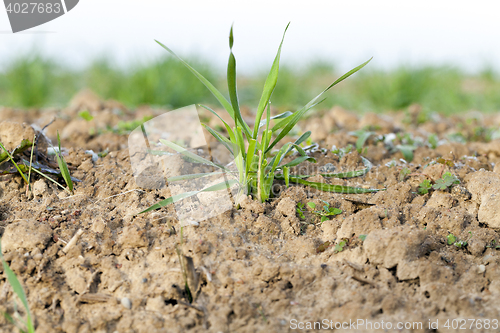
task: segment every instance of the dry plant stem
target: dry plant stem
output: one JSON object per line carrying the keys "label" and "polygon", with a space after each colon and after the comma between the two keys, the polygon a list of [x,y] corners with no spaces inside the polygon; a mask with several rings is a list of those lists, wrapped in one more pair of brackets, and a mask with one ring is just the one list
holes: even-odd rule
{"label": "dry plant stem", "polygon": [[84,231],[81,229],[79,229],[76,233],[63,249],[64,254],[65,253],[69,253],[68,252],[76,243],[80,237],[83,233]]}
{"label": "dry plant stem", "polygon": [[145,191],[137,189],[134,189],[121,193],[111,196],[104,198],[98,199],[98,200],[94,202],[94,204],[102,200],[104,200],[109,199],[114,197],[119,196],[135,191],[137,191],[145,193]]}
{"label": "dry plant stem", "polygon": [[35,133],[33,140],[31,152],[30,157],[30,165],[28,173],[28,183],[27,190],[26,194],[28,194],[28,191],[34,192],[32,190],[32,188],[30,185],[31,175],[31,171],[32,165],[33,155],[35,144],[35,140],[37,140],[36,134]]}

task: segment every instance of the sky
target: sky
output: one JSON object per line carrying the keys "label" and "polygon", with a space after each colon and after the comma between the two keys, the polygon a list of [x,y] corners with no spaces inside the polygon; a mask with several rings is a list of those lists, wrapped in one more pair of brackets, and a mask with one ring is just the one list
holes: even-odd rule
{"label": "sky", "polygon": [[234,49],[240,72],[250,72],[258,68],[270,67],[286,25],[291,22],[285,38],[282,54],[282,62],[299,66],[315,60],[334,62],[339,70],[347,70],[374,56],[371,67],[388,69],[403,65],[455,65],[469,72],[479,71],[488,65],[500,70],[500,21],[498,17],[500,2],[496,0],[461,1],[439,0],[428,1],[362,0],[341,1],[312,0],[308,1],[216,0],[168,1],[162,0],[81,0],[73,10],[55,20],[23,32],[12,34],[5,9],[0,7],[0,66],[21,55],[36,49],[70,66],[80,68],[97,57],[104,56],[111,58],[117,64],[125,67],[133,63],[149,61],[166,53],[153,40],[158,39],[180,55],[198,55],[223,69],[228,58],[228,35],[230,26],[234,23],[235,43]]}

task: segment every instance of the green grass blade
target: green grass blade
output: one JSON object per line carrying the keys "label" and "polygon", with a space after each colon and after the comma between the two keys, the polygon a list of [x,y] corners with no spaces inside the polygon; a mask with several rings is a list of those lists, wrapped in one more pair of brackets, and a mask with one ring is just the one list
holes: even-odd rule
{"label": "green grass blade", "polygon": [[[286,111],[286,112],[279,114],[275,116],[270,117],[271,120],[276,119],[282,119],[287,117],[293,114],[291,111]],[[259,125],[259,129],[266,125],[267,123],[267,119],[265,119],[261,121]]]}
{"label": "green grass blade", "polygon": [[168,205],[174,203],[202,192],[206,192],[217,191],[230,188],[232,185],[239,183],[235,180],[229,180],[214,185],[199,191],[192,191],[179,194],[168,198],[161,201],[138,213],[141,214],[155,210]]}
{"label": "green grass blade", "polygon": [[242,132],[242,128],[239,126],[237,126],[235,132],[236,138],[236,142],[239,148],[241,154],[244,160],[246,158],[245,149],[245,142],[243,138]]}
{"label": "green grass blade", "polygon": [[39,174],[48,180],[54,183],[60,187],[71,195],[72,194],[67,187],[65,187],[53,179],[49,177],[40,171],[38,170],[34,167],[29,168],[26,164],[24,166],[35,172]]}
{"label": "green grass blade", "polygon": [[297,123],[309,109],[320,103],[321,101],[319,102],[308,107],[308,108],[304,107],[285,119],[280,123],[275,125],[272,130],[273,132],[280,128],[284,126],[283,130],[280,132],[271,145],[267,148],[266,152],[273,148],[277,143],[283,139]]}
{"label": "green grass blade", "polygon": [[26,324],[29,332],[35,332],[35,331],[31,315],[25,292],[16,275],[10,268],[4,259],[2,254],[1,247],[1,241],[0,244],[0,259],[2,262],[4,271],[6,275],[8,281],[12,288],[14,292],[18,297],[21,301],[25,309],[27,315],[27,319]]}
{"label": "green grass blade", "polygon": [[307,104],[306,104],[305,108],[309,108],[314,104],[315,104],[318,99],[326,92],[334,86],[341,82],[361,69],[369,63],[373,58],[373,57],[368,60],[362,64],[354,68],[348,72],[343,75],[335,81],[317,96],[313,99]]}
{"label": "green grass blade", "polygon": [[[287,151],[289,151],[290,146],[291,148],[292,143],[287,143],[281,147],[273,158],[270,160],[269,165],[271,166],[271,170],[273,170],[273,172],[280,163],[285,156]],[[274,169],[272,168],[274,165]]]}
{"label": "green grass blade", "polygon": [[323,183],[306,181],[306,180],[293,176],[289,176],[290,180],[322,191],[329,192],[341,193],[350,194],[371,193],[381,191],[386,189],[368,189],[352,187],[348,186],[334,185]]}
{"label": "green grass blade", "polygon": [[[340,179],[352,178],[362,176],[369,172],[373,166],[371,162],[367,159],[361,156],[360,157],[365,167],[364,169],[353,171],[337,173],[319,173],[321,176],[331,178],[342,178]],[[298,176],[299,175],[293,177],[302,178],[308,178],[313,176],[315,175],[302,175]]]}
{"label": "green grass blade", "polygon": [[352,135],[357,137],[356,146],[356,148],[358,151],[362,149],[366,141],[371,135],[375,134],[375,132],[360,130],[357,131],[349,132],[349,135]]}
{"label": "green grass blade", "polygon": [[229,39],[230,53],[228,62],[227,73],[227,80],[228,88],[230,99],[235,115],[235,120],[240,124],[236,124],[241,126],[245,134],[248,138],[251,136],[250,129],[243,119],[240,111],[237,93],[236,70],[236,60],[232,50],[234,41],[233,36],[233,26],[231,26]]}
{"label": "green grass blade", "polygon": [[[278,122],[273,126],[272,131],[275,132],[284,127],[289,123],[294,116],[294,113],[292,113],[292,114]],[[323,101],[327,99],[325,98],[323,99],[309,107],[310,108],[305,109],[304,113],[308,111],[310,109],[323,102]],[[300,119],[302,117],[299,117],[299,121]]]}
{"label": "green grass blade", "polygon": [[159,139],[160,142],[165,145],[171,148],[185,156],[191,161],[197,163],[209,165],[218,168],[228,171],[230,171],[228,169],[221,165],[212,162],[195,154],[180,146],[179,146],[172,142],[164,139]]}
{"label": "green grass blade", "polygon": [[213,110],[209,107],[205,105],[199,104],[199,105],[215,115],[216,116],[223,122],[229,135],[232,141],[233,140],[235,139],[234,134],[234,133],[229,125]]}
{"label": "green grass blade", "polygon": [[211,172],[209,173],[204,173],[192,174],[176,176],[168,178],[167,179],[168,182],[182,181],[185,180],[196,179],[210,176],[215,175],[220,175],[225,173],[223,172]]}
{"label": "green grass blade", "polygon": [[181,58],[175,53],[170,49],[159,41],[155,40],[157,43],[175,57],[199,79],[210,91],[226,110],[230,115],[234,119],[235,118],[233,109],[231,105],[218,89],[202,75]]}
{"label": "green grass blade", "polygon": [[206,124],[202,124],[203,127],[214,137],[230,151],[230,153],[234,155],[232,147],[232,142],[228,139],[222,135],[222,134],[211,128],[207,125]]}
{"label": "green grass blade", "polygon": [[0,146],[4,151],[7,155],[8,157],[14,165],[24,180],[26,184],[30,184],[29,183],[24,174],[20,169],[16,162],[14,160],[12,156],[8,151],[3,145],[0,141]]}
{"label": "green grass blade", "polygon": [[73,193],[73,181],[72,181],[68,167],[62,155],[61,148],[59,133],[57,131],[57,137],[59,150],[56,154],[56,157],[59,168],[61,172],[61,174],[67,185],[71,193]]}
{"label": "green grass blade", "polygon": [[255,155],[256,141],[255,139],[250,138],[249,140],[249,144],[246,157],[245,170],[245,174],[248,174]]}
{"label": "green grass blade", "polygon": [[149,212],[160,208],[176,202],[186,198],[190,197],[199,193],[199,191],[189,191],[191,192],[187,192],[172,196],[159,202],[140,212],[137,214],[141,214]]}
{"label": "green grass blade", "polygon": [[[264,111],[269,102],[271,96],[275,88],[277,82],[279,69],[279,64],[281,52],[282,47],[285,35],[290,23],[289,22],[283,34],[282,40],[279,47],[274,61],[270,71],[267,77],[265,82],[263,91],[257,110],[255,124],[259,124],[261,120]],[[253,138],[257,140],[258,131],[259,127],[255,125],[253,134]]]}
{"label": "green grass blade", "polygon": [[396,148],[401,151],[405,160],[408,162],[412,162],[413,158],[414,158],[414,154],[413,151],[418,147],[411,145],[396,145],[395,149]]}
{"label": "green grass blade", "polygon": [[311,134],[311,131],[307,131],[298,138],[288,149],[285,154],[285,156],[294,148],[298,151],[301,156],[303,156],[307,155],[305,152],[299,145],[306,140],[308,139]]}
{"label": "green grass blade", "polygon": [[[308,103],[301,109],[297,111],[292,115],[283,120],[280,125],[285,125],[283,129],[277,137],[269,147],[268,150],[272,148],[277,143],[291,130],[308,110],[317,104],[318,99],[326,92],[334,86],[347,78],[361,69],[373,59],[371,57],[369,60],[362,64],[356,67],[339,78]],[[272,131],[276,131],[279,127],[275,126]]]}
{"label": "green grass blade", "polygon": [[287,168],[296,166],[305,161],[310,161],[308,162],[316,163],[316,159],[312,158],[314,157],[305,156],[301,156],[297,158],[296,158],[280,167],[281,168],[287,167]]}
{"label": "green grass blade", "polygon": [[6,160],[9,159],[9,154],[13,157],[14,156],[20,153],[21,153],[31,146],[33,143],[26,139],[23,139],[20,144],[16,147],[15,147],[13,151],[9,153],[9,152],[3,151],[0,152],[0,164]]}
{"label": "green grass blade", "polygon": [[289,176],[290,174],[289,167],[285,166],[283,168],[283,175],[285,182],[286,187],[288,188],[289,186]]}

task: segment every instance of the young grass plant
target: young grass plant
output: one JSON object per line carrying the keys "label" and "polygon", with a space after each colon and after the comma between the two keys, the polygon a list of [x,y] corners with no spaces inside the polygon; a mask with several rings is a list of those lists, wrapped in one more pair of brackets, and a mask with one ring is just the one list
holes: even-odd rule
{"label": "young grass plant", "polygon": [[3,313],[4,317],[12,324],[18,328],[20,332],[25,333],[34,333],[35,330],[28,303],[26,295],[23,288],[16,275],[12,270],[4,259],[2,254],[1,247],[1,241],[0,244],[0,260],[2,263],[5,274],[8,282],[11,286],[14,292],[20,300],[26,312],[26,321],[22,322],[6,313]]}
{"label": "young grass plant", "polygon": [[[263,202],[270,198],[273,182],[277,179],[284,180],[287,186],[290,181],[302,184],[324,191],[351,193],[369,193],[377,190],[325,184],[307,181],[303,179],[310,176],[295,176],[290,174],[289,169],[305,161],[316,162],[299,145],[311,135],[310,131],[306,132],[293,142],[281,143],[307,111],[323,101],[322,97],[327,91],[365,66],[371,59],[353,69],[340,77],[300,109],[294,112],[288,111],[275,116],[271,116],[270,106],[271,98],[277,84],[281,51],[285,34],[288,29],[287,25],[269,73],[265,82],[261,97],[256,110],[255,124],[252,129],[242,117],[238,98],[236,76],[236,61],[233,51],[234,40],[232,26],[229,35],[229,47],[230,51],[227,69],[227,82],[229,94],[229,100],[210,82],[201,74],[178,56],[168,47],[157,41],[160,45],[189,69],[212,93],[232,119],[233,124],[228,124],[213,110],[207,106],[200,105],[221,120],[228,136],[204,124],[202,124],[211,135],[229,150],[235,161],[240,192],[250,194],[256,199]],[[185,149],[169,141],[161,140],[162,143],[182,154],[201,163],[214,166],[213,163],[198,156],[194,157]],[[185,195],[168,198],[140,213],[143,213],[164,206],[200,192],[192,192]],[[349,173],[331,174],[325,174],[326,177],[354,177],[368,172],[371,165],[367,160],[363,160],[367,168],[363,170]],[[283,162],[294,150],[299,155],[287,163]],[[222,171],[229,172],[224,166],[216,165]],[[224,188],[229,188],[229,184],[221,183]]]}
{"label": "young grass plant", "polygon": [[61,144],[59,134],[57,131],[58,149],[59,150],[54,149],[56,156],[57,161],[61,174],[67,185],[72,195],[73,193],[73,184],[67,164],[62,155]]}

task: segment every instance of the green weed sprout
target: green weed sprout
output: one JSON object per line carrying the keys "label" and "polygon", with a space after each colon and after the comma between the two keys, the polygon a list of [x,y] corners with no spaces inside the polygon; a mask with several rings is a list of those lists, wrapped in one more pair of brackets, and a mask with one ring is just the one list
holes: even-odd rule
{"label": "green weed sprout", "polygon": [[305,206],[303,203],[299,202],[297,204],[296,211],[300,218],[304,220],[306,219],[306,218],[304,214],[304,210]]}
{"label": "green weed sprout", "polygon": [[[287,25],[270,71],[265,82],[262,94],[256,110],[255,124],[253,129],[246,123],[241,114],[237,90],[236,77],[236,60],[232,50],[234,41],[232,26],[229,35],[229,45],[230,51],[227,69],[227,82],[229,94],[229,100],[210,82],[201,74],[178,56],[169,48],[160,42],[156,42],[175,57],[195,75],[211,92],[234,121],[234,127],[227,123],[213,110],[207,106],[199,105],[212,113],[221,120],[229,137],[205,124],[201,124],[218,141],[227,148],[234,157],[240,189],[240,193],[248,193],[261,202],[265,201],[270,198],[272,185],[275,179],[284,180],[287,185],[291,181],[324,191],[348,193],[368,193],[378,191],[374,189],[366,189],[312,182],[302,179],[310,176],[298,176],[290,175],[289,169],[305,161],[316,162],[313,158],[308,156],[299,145],[308,139],[311,134],[310,130],[303,134],[294,142],[285,143],[275,152],[273,148],[279,147],[282,140],[295,126],[307,111],[323,101],[321,98],[324,93],[365,66],[371,59],[353,69],[340,77],[303,107],[294,112],[288,111],[272,117],[270,109],[271,97],[277,84],[280,58],[283,41],[289,25]],[[194,191],[183,195],[169,198],[141,212],[141,214],[199,193]],[[338,177],[342,176],[353,177],[366,173],[371,167],[371,163],[363,158],[366,168],[362,173],[358,171],[347,173],[325,175],[329,177]],[[161,142],[180,153],[187,156],[187,150],[169,141],[163,140]],[[294,150],[300,155],[288,163],[284,163],[284,159]],[[198,157],[199,163],[214,165],[209,161]],[[226,182],[222,187],[229,188],[230,184]],[[226,168],[218,166],[222,170],[227,172]]]}
{"label": "green weed sprout", "polygon": [[320,223],[322,223],[325,221],[329,220],[329,216],[333,216],[338,215],[342,213],[342,210],[334,207],[330,207],[329,204],[325,201],[323,201],[324,205],[325,206],[321,207],[322,209],[315,210],[317,205],[313,202],[309,202],[307,203],[310,208],[313,209],[312,213],[319,217],[320,217]]}
{"label": "green weed sprout", "polygon": [[419,184],[418,193],[421,195],[427,194],[432,187],[430,180],[426,179]]}
{"label": "green weed sprout", "polygon": [[449,172],[445,172],[440,179],[438,179],[434,185],[432,187],[433,189],[438,190],[445,190],[449,188],[455,184],[459,184],[460,180],[454,175]]}
{"label": "green weed sprout", "polygon": [[[6,275],[8,283],[10,284],[14,292],[18,297],[22,303],[22,304],[25,309],[27,318],[26,317],[26,322],[22,323],[15,319],[7,313],[3,313],[4,317],[12,324],[19,328],[20,332],[25,333],[34,333],[35,331],[34,325],[32,319],[26,295],[15,273],[11,269],[3,257],[1,249],[1,241],[0,243],[0,259],[2,263],[4,271]],[[28,329],[26,330],[22,329],[24,325]]]}

